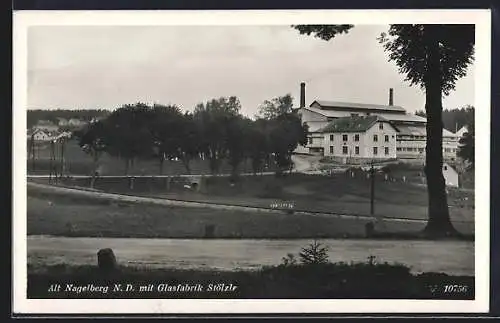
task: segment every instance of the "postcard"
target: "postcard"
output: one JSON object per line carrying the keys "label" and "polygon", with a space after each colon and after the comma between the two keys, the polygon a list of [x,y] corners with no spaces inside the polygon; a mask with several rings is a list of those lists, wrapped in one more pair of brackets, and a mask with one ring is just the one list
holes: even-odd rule
{"label": "postcard", "polygon": [[108,313],[204,314],[340,313],[457,313],[488,312],[489,302],[489,171],[490,121],[490,11],[484,10],[369,10],[161,11],[18,11],[13,14],[14,79],[13,130],[13,312],[18,313],[63,314]]}

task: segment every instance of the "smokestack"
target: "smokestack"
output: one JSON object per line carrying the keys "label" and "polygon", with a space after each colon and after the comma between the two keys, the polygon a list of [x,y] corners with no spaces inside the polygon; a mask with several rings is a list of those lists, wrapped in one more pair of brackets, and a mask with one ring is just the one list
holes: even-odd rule
{"label": "smokestack", "polygon": [[300,106],[301,108],[305,107],[305,82],[302,82],[300,85]]}
{"label": "smokestack", "polygon": [[393,104],[393,88],[390,88],[389,91],[389,105],[392,106]]}

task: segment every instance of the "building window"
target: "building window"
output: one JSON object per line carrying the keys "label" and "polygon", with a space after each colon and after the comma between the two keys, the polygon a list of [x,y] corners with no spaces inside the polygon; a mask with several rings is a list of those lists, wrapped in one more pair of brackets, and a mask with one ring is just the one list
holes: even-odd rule
{"label": "building window", "polygon": [[332,133],[330,136],[330,141],[334,141],[334,136]]}
{"label": "building window", "polygon": [[347,134],[343,134],[342,137],[344,142],[347,141],[348,141],[348,135]]}
{"label": "building window", "polygon": [[382,130],[383,130],[383,123],[379,123],[379,129]]}
{"label": "building window", "polygon": [[359,146],[356,146],[355,149],[355,154],[358,155],[359,155]]}
{"label": "building window", "polygon": [[347,154],[348,152],[348,147],[346,146],[341,147],[344,148],[342,150],[343,154]]}
{"label": "building window", "polygon": [[444,166],[444,170],[447,170],[447,166]]}
{"label": "building window", "polygon": [[397,147],[397,151],[401,151],[401,148],[399,147]]}
{"label": "building window", "polygon": [[312,144],[313,142],[313,140],[311,136],[309,139],[309,144]]}
{"label": "building window", "polygon": [[424,149],[423,148],[419,148],[419,152],[422,153],[423,153]]}
{"label": "building window", "polygon": [[357,117],[360,115],[357,113],[351,113],[351,117]]}
{"label": "building window", "polygon": [[359,134],[355,134],[354,137],[354,141],[358,142],[359,140]]}
{"label": "building window", "polygon": [[378,153],[378,147],[373,147],[373,155],[377,155]]}
{"label": "building window", "polygon": [[445,152],[450,152],[450,148],[445,148]]}
{"label": "building window", "polygon": [[389,147],[385,147],[384,149],[385,155],[389,155]]}
{"label": "building window", "polygon": [[373,140],[374,142],[378,142],[378,135],[374,134],[376,135],[373,135]]}
{"label": "building window", "polygon": [[385,142],[389,142],[389,135],[385,135]]}
{"label": "building window", "polygon": [[334,152],[334,146],[330,146],[330,154],[333,154]]}

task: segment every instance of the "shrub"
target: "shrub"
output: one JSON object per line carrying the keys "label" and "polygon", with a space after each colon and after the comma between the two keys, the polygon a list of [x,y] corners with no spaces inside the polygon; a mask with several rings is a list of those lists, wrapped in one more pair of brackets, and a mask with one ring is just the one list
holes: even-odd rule
{"label": "shrub", "polygon": [[287,256],[282,258],[282,265],[285,266],[292,266],[297,264],[297,261],[294,255],[290,253],[288,253]]}
{"label": "shrub", "polygon": [[307,246],[302,248],[302,250],[299,254],[302,264],[323,264],[328,263],[328,248],[315,240]]}

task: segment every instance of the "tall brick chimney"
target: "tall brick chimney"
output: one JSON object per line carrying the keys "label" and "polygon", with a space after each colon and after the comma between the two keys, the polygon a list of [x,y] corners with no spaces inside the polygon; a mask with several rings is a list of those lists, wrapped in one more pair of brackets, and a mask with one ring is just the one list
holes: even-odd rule
{"label": "tall brick chimney", "polygon": [[301,82],[300,87],[300,106],[301,108],[305,107],[305,82]]}
{"label": "tall brick chimney", "polygon": [[393,88],[390,88],[389,91],[389,105],[392,106],[394,101],[393,100]]}

